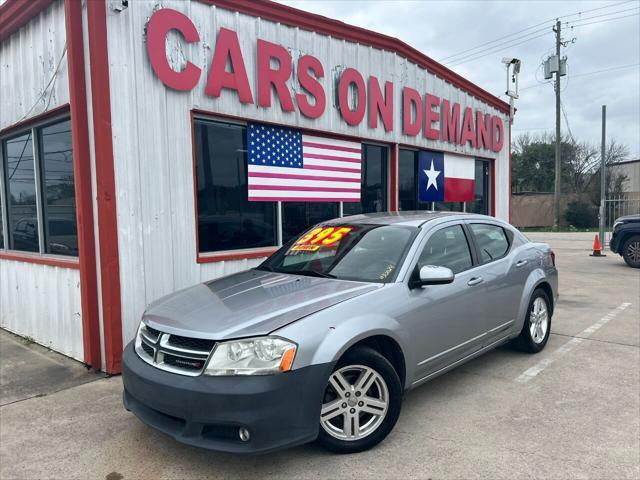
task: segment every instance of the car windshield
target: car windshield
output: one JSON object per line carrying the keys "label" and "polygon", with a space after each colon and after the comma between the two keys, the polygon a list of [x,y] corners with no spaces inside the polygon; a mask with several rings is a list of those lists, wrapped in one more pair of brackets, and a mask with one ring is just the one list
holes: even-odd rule
{"label": "car windshield", "polygon": [[368,282],[387,283],[393,281],[417,229],[412,227],[383,225],[347,224],[333,225],[317,225],[285,245],[256,269],[278,272]]}

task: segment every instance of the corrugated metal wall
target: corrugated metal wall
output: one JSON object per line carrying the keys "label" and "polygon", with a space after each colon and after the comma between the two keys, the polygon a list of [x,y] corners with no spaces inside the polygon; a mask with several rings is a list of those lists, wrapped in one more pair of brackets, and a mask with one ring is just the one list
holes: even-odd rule
{"label": "corrugated metal wall", "polygon": [[[66,38],[63,0],[58,0],[17,32],[0,44],[0,130],[70,102],[65,48]],[[30,336],[38,342],[77,359],[83,360],[83,349],[79,270],[47,266],[8,260],[0,260],[0,326],[19,334]]]}
{"label": "corrugated metal wall", "polygon": [[22,28],[0,44],[0,83],[2,90],[0,97],[0,129],[42,113],[69,102],[68,78],[65,49],[66,37],[63,0],[58,0]]}
{"label": "corrugated metal wall", "polygon": [[77,359],[83,362],[83,336],[81,310],[79,270],[0,259],[0,326],[15,333],[31,337],[38,343]]}
{"label": "corrugated metal wall", "polygon": [[[196,261],[191,131],[189,113],[193,108],[302,127],[306,127],[391,142],[415,144],[417,139],[401,135],[401,87],[405,85],[460,103],[462,108],[468,106],[496,114],[500,112],[394,54],[191,1],[163,1],[161,7],[175,9],[185,13],[196,25],[202,41],[186,46],[175,31],[169,34],[167,54],[176,69],[182,69],[187,58],[204,69],[199,84],[190,92],[176,92],[165,87],[153,73],[146,54],[145,27],[148,19],[161,4],[154,2],[129,2],[129,8],[121,12],[108,11],[109,55],[118,212],[124,341],[131,339],[144,308],[160,296],[203,280],[234,272],[256,264],[259,260],[230,261],[200,266]],[[235,93],[226,91],[217,99],[205,96],[204,90],[217,32],[221,26],[238,32],[255,99],[256,39],[260,38],[284,45],[291,51],[295,61],[302,54],[309,53],[319,58],[325,69],[324,88],[328,99],[327,111],[320,119],[312,121],[296,113],[282,113],[277,105],[269,109],[240,104]],[[347,127],[333,104],[334,78],[343,67],[354,67],[364,74],[376,75],[380,81],[394,81],[394,131],[386,134],[381,127],[372,132],[364,122],[358,127]],[[508,218],[508,141],[496,160],[496,185],[504,185],[496,193],[497,217]],[[419,137],[419,145],[477,156],[480,152],[469,147],[437,143]],[[482,152],[483,156],[495,158],[495,153]],[[506,129],[509,125],[506,116],[502,115]]]}

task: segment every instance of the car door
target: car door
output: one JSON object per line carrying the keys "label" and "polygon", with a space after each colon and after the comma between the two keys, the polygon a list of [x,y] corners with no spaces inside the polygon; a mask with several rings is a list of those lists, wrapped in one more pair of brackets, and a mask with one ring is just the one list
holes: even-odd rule
{"label": "car door", "polygon": [[488,222],[471,222],[467,224],[476,250],[476,255],[480,264],[476,269],[478,278],[481,278],[484,292],[484,300],[479,307],[484,310],[483,315],[486,321],[485,327],[487,334],[484,340],[484,345],[489,345],[505,337],[512,328],[517,316],[524,286],[530,266],[533,262],[526,251],[512,251],[513,238],[505,228],[499,224]]}
{"label": "car door", "polygon": [[454,281],[449,284],[409,288],[403,312],[400,319],[410,333],[416,362],[415,371],[415,381],[425,378],[460,359],[473,353],[481,348],[486,322],[478,313],[477,304],[482,301],[481,287],[476,281],[474,270],[474,259],[469,239],[460,222],[437,227],[424,241],[412,266],[413,275],[417,275],[420,267],[427,265],[445,266],[451,269],[455,275]]}

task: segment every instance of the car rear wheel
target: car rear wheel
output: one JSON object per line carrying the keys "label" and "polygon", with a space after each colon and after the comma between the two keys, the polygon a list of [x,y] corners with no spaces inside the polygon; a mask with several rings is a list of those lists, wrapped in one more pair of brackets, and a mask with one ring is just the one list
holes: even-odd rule
{"label": "car rear wheel", "polygon": [[634,268],[640,268],[640,235],[634,235],[625,241],[622,252],[622,255],[626,263],[630,266]]}
{"label": "car rear wheel", "polygon": [[534,292],[530,300],[529,306],[524,324],[519,336],[512,341],[512,345],[519,350],[530,353],[538,353],[545,347],[550,334],[551,318],[550,300],[546,292],[542,289],[538,288]]}
{"label": "car rear wheel", "polygon": [[342,358],[331,375],[324,393],[320,416],[320,429],[318,441],[322,446],[336,453],[354,453],[366,450],[381,442],[390,432],[394,426],[400,413],[402,398],[402,387],[397,372],[387,359],[376,351],[367,347],[356,347]]}

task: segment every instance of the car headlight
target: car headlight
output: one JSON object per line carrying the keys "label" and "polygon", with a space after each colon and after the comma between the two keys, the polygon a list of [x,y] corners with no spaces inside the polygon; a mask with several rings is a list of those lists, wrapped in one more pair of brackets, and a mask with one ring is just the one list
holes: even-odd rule
{"label": "car headlight", "polygon": [[625,222],[621,221],[618,221],[613,224],[612,232],[613,231],[615,231],[617,227],[623,224]]}
{"label": "car headlight", "polygon": [[277,337],[266,336],[217,343],[203,374],[220,376],[229,375],[265,375],[289,371],[292,366],[297,347],[293,342]]}

